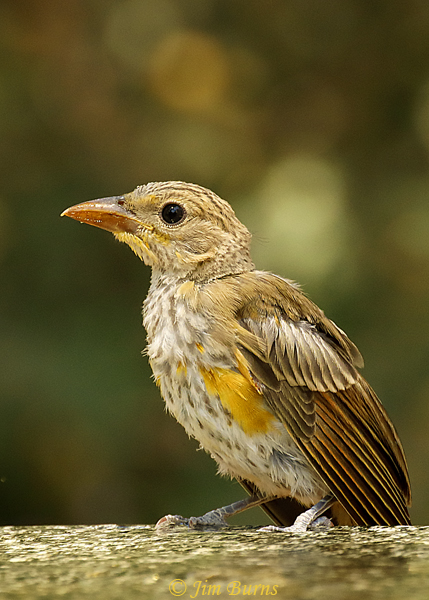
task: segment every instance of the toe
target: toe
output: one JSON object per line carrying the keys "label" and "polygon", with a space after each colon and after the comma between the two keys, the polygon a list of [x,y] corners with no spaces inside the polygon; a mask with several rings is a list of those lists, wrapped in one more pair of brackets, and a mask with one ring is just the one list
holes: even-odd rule
{"label": "toe", "polygon": [[180,515],[167,515],[158,520],[155,526],[155,530],[160,530],[172,528],[176,526],[189,526],[189,519],[185,518]]}

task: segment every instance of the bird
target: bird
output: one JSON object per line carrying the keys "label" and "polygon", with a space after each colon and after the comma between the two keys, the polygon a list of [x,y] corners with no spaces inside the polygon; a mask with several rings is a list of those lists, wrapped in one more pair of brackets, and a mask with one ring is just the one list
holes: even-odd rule
{"label": "bird", "polygon": [[157,522],[159,528],[184,525],[190,528],[213,528],[227,526],[226,518],[254,506],[260,506],[275,523],[264,530],[298,532],[325,526],[385,526],[410,525],[411,490],[406,460],[400,439],[380,400],[360,372],[364,362],[358,349],[342,330],[292,280],[256,268],[250,255],[251,233],[237,217],[230,204],[209,189],[183,181],[149,182],[126,194],[84,202],[66,209],[61,215],[112,232],[117,240],[126,243],[151,270],[151,282],[143,307],[143,322],[147,335],[146,353],[167,410],[217,463],[219,473],[237,479],[249,494],[246,498],[194,518],[168,514]]}

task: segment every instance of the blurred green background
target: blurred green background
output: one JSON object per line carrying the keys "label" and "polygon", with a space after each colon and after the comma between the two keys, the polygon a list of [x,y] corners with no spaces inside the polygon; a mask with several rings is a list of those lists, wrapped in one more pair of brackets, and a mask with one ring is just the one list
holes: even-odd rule
{"label": "blurred green background", "polygon": [[[240,486],[215,476],[215,463],[166,415],[142,350],[146,341],[140,311],[148,286],[150,271],[108,233],[58,217],[64,208],[84,200],[127,192],[148,181],[179,179],[207,186],[229,201],[254,235],[253,253],[257,266],[300,281],[306,291],[351,337],[366,358],[365,375],[379,394],[399,432],[407,454],[414,493],[413,519],[418,525],[429,522],[429,170],[429,3],[425,0],[179,0],[1,0],[0,11],[0,524],[123,522],[153,522],[165,513],[197,514],[242,497]],[[243,515],[242,522],[266,523],[258,509]]]}

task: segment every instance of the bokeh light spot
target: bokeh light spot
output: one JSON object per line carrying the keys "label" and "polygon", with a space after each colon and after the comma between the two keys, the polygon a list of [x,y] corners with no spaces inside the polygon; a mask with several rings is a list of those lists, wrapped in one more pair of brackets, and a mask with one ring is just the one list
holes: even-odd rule
{"label": "bokeh light spot", "polygon": [[154,51],[151,61],[149,80],[152,91],[164,104],[174,109],[188,111],[213,109],[219,103],[223,96],[228,83],[229,71],[226,53],[219,42],[213,37],[199,32],[189,31],[180,31],[165,37]]}
{"label": "bokeh light spot", "polygon": [[[344,184],[342,172],[337,166],[325,160],[309,155],[293,155],[278,162],[271,167],[264,181],[259,195],[263,204],[264,222],[263,236],[270,240],[270,244],[258,249],[271,270],[285,269],[286,265],[306,280],[325,276],[342,255],[349,239],[350,227],[344,209]],[[281,254],[272,255],[272,248],[281,249]]]}

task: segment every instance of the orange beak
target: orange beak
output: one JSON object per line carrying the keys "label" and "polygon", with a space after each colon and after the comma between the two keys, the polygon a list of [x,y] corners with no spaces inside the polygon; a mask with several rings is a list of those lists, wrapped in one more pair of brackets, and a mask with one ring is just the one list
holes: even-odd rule
{"label": "orange beak", "polygon": [[115,196],[86,202],[75,205],[65,210],[60,216],[66,216],[81,222],[86,223],[104,229],[113,233],[128,233],[135,234],[138,230],[141,224],[135,215],[124,207],[124,196]]}

